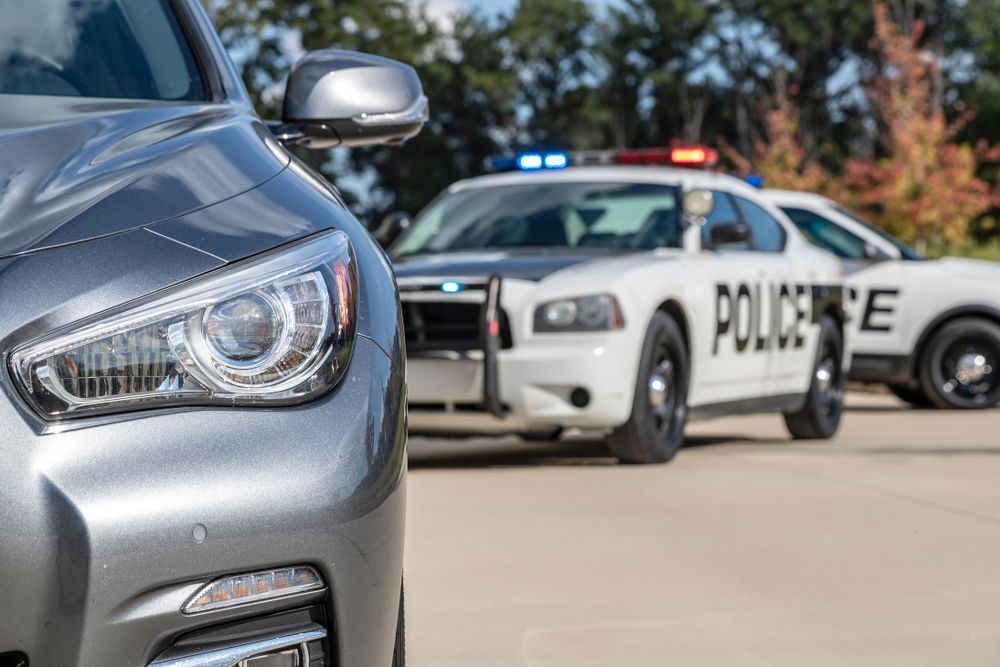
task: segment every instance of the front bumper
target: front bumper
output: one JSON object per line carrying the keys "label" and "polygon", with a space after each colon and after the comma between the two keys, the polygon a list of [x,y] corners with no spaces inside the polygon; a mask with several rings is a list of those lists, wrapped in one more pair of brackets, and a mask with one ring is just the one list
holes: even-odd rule
{"label": "front bumper", "polygon": [[[481,353],[410,356],[408,362],[408,384],[410,395],[410,426],[413,433],[511,433],[556,427],[592,429],[614,428],[628,420],[633,400],[636,356],[625,342],[624,332],[617,331],[600,334],[541,334],[522,339],[511,349],[497,351],[497,367],[500,402],[508,412],[506,418],[498,419],[483,409],[484,365]],[[574,405],[573,391],[583,389],[589,398],[585,406]]]}
{"label": "front bumper", "polygon": [[[367,667],[390,664],[400,595],[405,505],[405,384],[401,373],[374,342],[359,335],[349,371],[329,397],[301,407],[269,410],[205,409],[158,412],[40,434],[15,406],[19,400],[5,384],[9,400],[0,402],[0,449],[5,453],[0,482],[0,651],[24,652],[33,667],[138,667],[149,664],[185,633],[309,604],[323,605],[337,667]],[[218,576],[294,564],[312,564],[326,580],[329,591],[318,599],[280,601],[186,616],[179,609],[198,587]]]}

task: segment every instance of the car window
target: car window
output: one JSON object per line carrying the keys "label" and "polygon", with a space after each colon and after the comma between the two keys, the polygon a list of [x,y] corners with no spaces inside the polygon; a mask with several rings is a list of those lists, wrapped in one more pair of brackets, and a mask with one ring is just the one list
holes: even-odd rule
{"label": "car window", "polygon": [[882,229],[863,219],[849,210],[840,206],[833,205],[833,209],[845,216],[857,222],[883,239],[887,241],[899,250],[902,259],[912,261],[919,261],[925,259],[918,252],[893,235]]}
{"label": "car window", "polygon": [[105,98],[167,100],[205,100],[206,89],[195,59],[167,0],[32,0],[28,2],[0,2],[0,93]]}
{"label": "car window", "polygon": [[745,221],[751,230],[752,246],[754,250],[762,252],[780,252],[784,250],[786,239],[786,232],[780,223],[766,210],[755,203],[743,197],[734,196],[739,209],[742,213]]}
{"label": "car window", "polygon": [[834,254],[840,258],[858,260],[864,260],[869,258],[869,253],[866,241],[832,221],[810,210],[788,207],[781,208],[811,243]]}
{"label": "car window", "polygon": [[677,188],[657,184],[551,182],[471,188],[443,195],[420,215],[393,249],[396,255],[462,250],[512,248],[564,248],[587,247],[637,250],[680,246],[681,236]]}
{"label": "car window", "polygon": [[[727,193],[715,191],[714,196],[714,207],[712,211],[707,217],[702,229],[702,247],[709,247],[714,245],[711,240],[711,231],[714,226],[721,224],[731,224],[741,222],[741,217],[734,206],[731,196]],[[748,242],[739,244],[728,244],[720,248],[727,250],[750,250],[752,245]]]}

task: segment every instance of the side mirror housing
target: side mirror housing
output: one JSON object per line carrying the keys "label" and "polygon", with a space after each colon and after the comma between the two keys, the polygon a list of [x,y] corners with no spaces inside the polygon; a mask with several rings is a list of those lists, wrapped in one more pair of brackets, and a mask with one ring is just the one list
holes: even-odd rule
{"label": "side mirror housing", "polygon": [[412,222],[411,216],[405,212],[398,211],[387,214],[372,233],[377,242],[386,249],[405,231],[411,226]]}
{"label": "side mirror housing", "polygon": [[880,261],[888,259],[890,258],[874,245],[870,243],[865,243],[864,248],[864,254],[866,259],[872,261]]}
{"label": "side mirror housing", "polygon": [[287,81],[283,109],[282,127],[278,131],[281,138],[312,148],[398,144],[418,134],[429,116],[429,106],[416,71],[408,65],[382,57],[344,50],[326,49],[307,53],[293,68]]}
{"label": "side mirror housing", "polygon": [[744,244],[751,240],[751,233],[748,225],[742,222],[724,222],[712,225],[709,229],[709,239],[713,247]]}

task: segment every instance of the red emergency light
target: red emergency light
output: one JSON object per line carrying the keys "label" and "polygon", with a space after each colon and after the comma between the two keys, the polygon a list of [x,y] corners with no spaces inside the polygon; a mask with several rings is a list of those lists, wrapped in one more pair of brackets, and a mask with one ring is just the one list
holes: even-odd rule
{"label": "red emergency light", "polygon": [[569,163],[576,165],[596,164],[639,165],[672,165],[688,167],[712,167],[717,163],[719,155],[717,150],[703,146],[675,146],[668,148],[646,148],[574,152],[569,154]]}
{"label": "red emergency light", "polygon": [[689,147],[675,147],[670,150],[670,162],[679,165],[712,166],[716,164],[718,160],[718,154],[717,150],[700,146],[691,146]]}

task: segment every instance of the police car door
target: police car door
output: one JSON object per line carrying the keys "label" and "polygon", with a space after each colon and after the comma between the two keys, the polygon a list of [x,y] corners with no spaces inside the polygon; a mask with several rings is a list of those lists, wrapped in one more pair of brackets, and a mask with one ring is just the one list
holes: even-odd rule
{"label": "police car door", "polygon": [[[865,230],[852,231],[849,227],[850,223],[838,224],[836,213],[822,208],[789,205],[782,208],[810,241],[838,256],[842,261],[847,289],[845,304],[849,315],[848,334],[851,338],[850,348],[863,354],[860,359],[856,354],[852,364],[852,374],[863,373],[865,369],[860,366],[866,363],[884,363],[866,356],[898,356],[904,353],[904,335],[907,328],[905,318],[911,315],[904,310],[903,289],[903,262],[897,261],[898,250]],[[872,368],[876,372],[884,373],[886,369]]]}
{"label": "police car door", "polygon": [[[770,351],[769,328],[772,317],[766,306],[768,286],[785,270],[781,258],[767,247],[774,244],[776,230],[764,226],[755,232],[730,193],[718,190],[714,194],[715,206],[701,230],[701,256],[707,270],[704,275],[711,285],[699,285],[699,293],[706,298],[695,298],[696,318],[703,343],[695,361],[701,367],[695,371],[691,400],[693,406],[746,401],[769,395]],[[750,238],[740,240],[733,227],[750,226]]]}
{"label": "police car door", "polygon": [[813,307],[814,291],[826,288],[807,258],[800,257],[790,251],[787,224],[781,222],[765,208],[745,197],[734,195],[738,208],[752,233],[754,256],[762,268],[763,278],[759,287],[760,297],[757,301],[756,312],[755,346],[767,359],[767,395],[779,397],[801,394],[808,388],[814,366],[819,327],[814,318]]}

